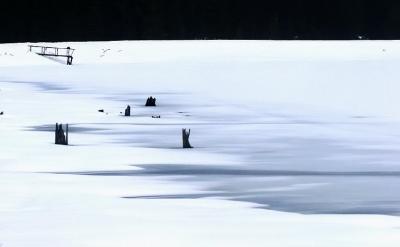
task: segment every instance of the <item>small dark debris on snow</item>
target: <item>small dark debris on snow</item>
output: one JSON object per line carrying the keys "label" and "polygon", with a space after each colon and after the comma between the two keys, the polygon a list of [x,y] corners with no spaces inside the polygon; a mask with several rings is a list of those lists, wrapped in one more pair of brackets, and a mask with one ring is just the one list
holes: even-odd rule
{"label": "small dark debris on snow", "polygon": [[99,109],[98,112],[100,112],[104,113],[104,109]]}
{"label": "small dark debris on snow", "polygon": [[153,115],[152,118],[161,118],[161,116],[159,115]]}

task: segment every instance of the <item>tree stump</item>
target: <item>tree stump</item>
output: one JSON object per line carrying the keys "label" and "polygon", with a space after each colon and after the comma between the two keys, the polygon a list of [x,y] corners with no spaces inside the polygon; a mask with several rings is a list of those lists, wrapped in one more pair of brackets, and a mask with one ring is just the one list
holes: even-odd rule
{"label": "tree stump", "polygon": [[125,114],[123,115],[127,116],[130,116],[131,114],[131,106],[130,108],[129,104],[125,110]]}
{"label": "tree stump", "polygon": [[155,107],[156,105],[156,98],[154,98],[151,96],[148,98],[147,98],[145,106]]}
{"label": "tree stump", "polygon": [[182,134],[183,148],[193,148],[190,144],[189,140],[190,134],[190,128],[188,132],[187,130],[183,128],[182,130]]}
{"label": "tree stump", "polygon": [[60,124],[56,123],[55,136],[55,144],[60,145],[68,145],[68,132],[69,128],[67,123],[66,125],[66,132],[64,132],[62,124]]}

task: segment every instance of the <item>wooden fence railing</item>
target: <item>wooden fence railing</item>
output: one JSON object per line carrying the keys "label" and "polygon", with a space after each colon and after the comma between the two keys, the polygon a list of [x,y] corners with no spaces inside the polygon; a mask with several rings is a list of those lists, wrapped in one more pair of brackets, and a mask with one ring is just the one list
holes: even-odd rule
{"label": "wooden fence railing", "polygon": [[63,48],[57,47],[43,46],[33,45],[29,45],[29,50],[30,52],[34,52],[39,55],[44,56],[48,56],[63,57],[67,58],[67,65],[72,65],[73,58],[73,54],[75,50],[69,47]]}

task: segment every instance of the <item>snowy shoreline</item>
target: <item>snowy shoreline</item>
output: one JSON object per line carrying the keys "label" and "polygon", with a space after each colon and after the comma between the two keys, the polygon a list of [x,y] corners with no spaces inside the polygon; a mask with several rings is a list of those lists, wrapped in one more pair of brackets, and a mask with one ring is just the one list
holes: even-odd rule
{"label": "snowy shoreline", "polygon": [[[0,205],[0,243],[6,246],[125,246],[133,244],[147,246],[271,246],[395,246],[399,239],[400,217],[373,215],[392,207],[397,212],[395,191],[400,188],[396,178],[379,177],[375,180],[344,179],[294,178],[289,174],[257,178],[223,174],[233,169],[257,171],[332,172],[399,172],[398,111],[395,106],[396,79],[400,76],[395,69],[400,58],[398,42],[308,42],[291,43],[246,41],[134,42],[115,42],[71,43],[77,50],[76,65],[68,67],[26,52],[26,44],[0,44],[0,54],[10,53],[14,56],[0,56],[0,106],[5,115],[1,116],[0,191],[3,201]],[[307,214],[286,213],[256,208],[262,205],[285,211],[294,211],[299,194],[317,213],[334,212],[311,202],[326,202],[340,211],[341,204],[348,205],[356,200],[371,202],[365,212],[372,215],[330,214],[308,215],[310,208],[300,206],[297,211]],[[47,130],[56,122],[71,123],[71,146],[61,147],[53,145],[52,133]],[[106,172],[120,171],[123,175],[156,163],[160,172],[149,176],[103,176]],[[179,130],[184,127],[192,128],[194,150],[180,150]],[[146,97],[151,95],[158,97],[159,107],[149,110],[142,106]],[[132,106],[133,118],[123,118],[119,114],[128,103]],[[195,175],[203,168],[212,173],[213,169],[220,168],[219,174]],[[99,172],[101,176],[78,176],[67,173]],[[380,77],[385,78],[384,87],[375,84]],[[335,201],[335,196],[345,195],[346,201]],[[151,119],[153,114],[160,114],[162,119]],[[103,49],[110,47],[110,51],[102,57]],[[381,210],[373,200],[383,202]],[[273,196],[269,201],[259,201],[267,196]],[[187,173],[179,174],[180,169],[190,169]],[[98,113],[99,108],[104,108],[106,113]],[[282,205],[269,205],[273,201]]]}

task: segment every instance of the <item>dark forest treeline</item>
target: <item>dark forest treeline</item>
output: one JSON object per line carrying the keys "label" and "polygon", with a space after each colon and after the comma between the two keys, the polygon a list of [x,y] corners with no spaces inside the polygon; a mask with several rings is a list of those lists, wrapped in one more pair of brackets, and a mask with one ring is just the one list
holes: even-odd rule
{"label": "dark forest treeline", "polygon": [[128,0],[71,0],[67,1],[59,0],[4,0],[2,4],[2,10],[0,14],[0,42],[69,41],[102,40],[187,39],[356,39],[359,35],[372,39],[400,39],[400,1],[388,0],[287,0]]}

